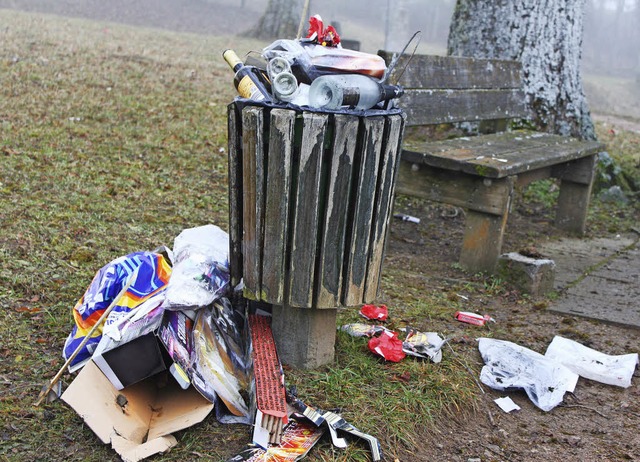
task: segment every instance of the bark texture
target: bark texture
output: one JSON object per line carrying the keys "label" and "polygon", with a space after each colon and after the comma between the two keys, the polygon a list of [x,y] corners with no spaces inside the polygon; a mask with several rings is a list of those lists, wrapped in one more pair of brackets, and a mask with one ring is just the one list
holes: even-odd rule
{"label": "bark texture", "polygon": [[[305,0],[269,0],[266,11],[259,21],[255,28],[249,31],[248,35],[261,39],[267,40],[276,39],[292,39],[296,38]],[[308,22],[305,22],[303,29],[303,35],[305,35],[308,28]]]}
{"label": "bark texture", "polygon": [[541,130],[563,135],[569,135],[587,139],[595,139],[595,133],[582,84],[580,64],[582,43],[584,0],[457,0],[448,38],[448,54],[454,56],[509,59],[521,61],[523,66],[523,77],[527,101],[533,112],[532,122]]}

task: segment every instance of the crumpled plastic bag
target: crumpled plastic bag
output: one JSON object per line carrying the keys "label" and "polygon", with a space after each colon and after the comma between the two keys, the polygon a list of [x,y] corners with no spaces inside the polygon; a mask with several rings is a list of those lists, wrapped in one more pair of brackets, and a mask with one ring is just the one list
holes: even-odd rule
{"label": "crumpled plastic bag", "polygon": [[365,304],[360,308],[359,314],[367,319],[372,320],[386,321],[388,318],[388,309],[386,305],[379,305]]}
{"label": "crumpled plastic bag", "polygon": [[[63,358],[68,359],[78,347],[131,277],[135,279],[105,321],[106,326],[116,323],[120,318],[143,304],[147,306],[161,304],[171,273],[171,267],[162,254],[153,252],[136,252],[131,254],[117,258],[101,268],[96,274],[86,291],[72,310],[75,325],[65,343],[63,350]],[[71,363],[69,368],[72,372],[78,369],[91,357],[103,334],[103,326],[98,326],[88,341]]]}
{"label": "crumpled plastic bag", "polygon": [[171,310],[193,309],[209,305],[219,298],[225,295],[229,287],[230,278],[228,257],[229,241],[228,234],[217,226],[212,224],[183,230],[174,240],[173,256],[173,272],[167,288],[164,308]]}
{"label": "crumpled plastic bag", "polygon": [[487,338],[479,338],[479,350],[485,364],[481,371],[480,378],[481,382],[490,387],[497,390],[524,389],[528,396],[535,405],[544,411],[549,411],[561,403],[565,392],[573,392],[579,376],[558,362],[550,359],[532,350],[523,347],[511,342]]}
{"label": "crumpled plastic bag", "polygon": [[402,361],[406,356],[403,350],[403,342],[398,339],[398,335],[396,332],[388,331],[384,331],[381,335],[370,339],[368,343],[368,347],[370,351],[382,357],[387,361],[398,362]]}
{"label": "crumpled plastic bag", "polygon": [[545,356],[562,364],[575,373],[582,377],[606,384],[628,388],[631,384],[631,379],[639,360],[638,353],[613,356],[605,354],[574,341],[556,335],[548,347]]}

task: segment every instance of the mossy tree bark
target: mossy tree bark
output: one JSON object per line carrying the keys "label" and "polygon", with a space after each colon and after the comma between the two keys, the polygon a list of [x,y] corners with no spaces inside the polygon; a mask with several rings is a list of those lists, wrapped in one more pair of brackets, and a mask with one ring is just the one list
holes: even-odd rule
{"label": "mossy tree bark", "polygon": [[255,28],[249,31],[247,35],[266,40],[275,39],[291,39],[296,38],[305,0],[269,0],[266,11],[259,21]]}
{"label": "mossy tree bark", "polygon": [[533,122],[538,129],[558,134],[575,136],[585,139],[595,139],[595,133],[582,84],[580,68],[583,26],[584,0],[504,0],[497,2],[493,0],[457,0],[448,38],[448,55],[518,60],[522,62],[524,82],[528,103],[533,112]]}

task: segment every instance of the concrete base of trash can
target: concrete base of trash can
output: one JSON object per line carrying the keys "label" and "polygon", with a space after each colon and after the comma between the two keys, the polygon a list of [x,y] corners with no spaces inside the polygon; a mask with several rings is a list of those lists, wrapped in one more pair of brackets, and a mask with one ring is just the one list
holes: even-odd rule
{"label": "concrete base of trash can", "polygon": [[274,305],[273,310],[272,329],[275,340],[279,358],[282,363],[300,369],[311,369],[333,362],[335,351],[336,323],[337,309],[326,309],[298,308]]}

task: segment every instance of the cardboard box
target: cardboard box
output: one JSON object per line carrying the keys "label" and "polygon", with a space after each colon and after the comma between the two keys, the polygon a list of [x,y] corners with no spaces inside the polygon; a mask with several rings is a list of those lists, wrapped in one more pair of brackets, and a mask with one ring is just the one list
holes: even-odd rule
{"label": "cardboard box", "polygon": [[158,376],[150,378],[118,391],[93,361],[89,361],[64,393],[61,398],[74,409],[101,440],[106,444],[110,444],[125,462],[136,462],[157,453],[166,451],[178,443],[171,434],[200,422],[212,411],[214,406],[192,387],[184,391],[172,378],[164,376],[166,381],[159,380]]}
{"label": "cardboard box", "polygon": [[93,356],[93,360],[118,391],[122,389],[166,370],[171,362],[154,332],[150,333],[129,341],[122,345]]}
{"label": "cardboard box", "polygon": [[[116,389],[120,390],[131,385],[164,371],[171,365],[171,361],[155,333],[162,321],[164,311],[159,305],[147,312],[141,311],[142,305],[136,311],[127,316],[125,320],[107,326],[93,354],[92,358],[95,363],[109,379]],[[157,300],[152,300],[156,306]]]}

